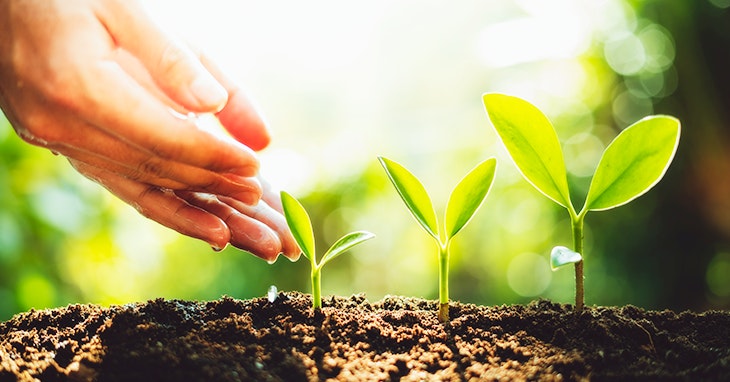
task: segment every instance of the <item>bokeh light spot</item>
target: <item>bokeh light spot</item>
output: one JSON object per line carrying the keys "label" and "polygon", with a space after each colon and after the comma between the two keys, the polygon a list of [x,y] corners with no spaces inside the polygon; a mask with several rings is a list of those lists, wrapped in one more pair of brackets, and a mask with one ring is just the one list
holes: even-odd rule
{"label": "bokeh light spot", "polygon": [[710,3],[714,6],[718,8],[724,9],[730,7],[730,0],[709,0]]}
{"label": "bokeh light spot", "polygon": [[706,279],[709,290],[715,295],[719,297],[730,297],[730,253],[720,253],[715,256],[708,265],[706,273]]}
{"label": "bokeh light spot", "polygon": [[624,33],[606,42],[604,48],[604,54],[607,62],[612,69],[618,73],[624,75],[633,75],[639,72],[644,66],[647,59],[645,49],[643,43],[638,37],[631,33]]}
{"label": "bokeh light spot", "polygon": [[614,117],[617,123],[622,126],[627,126],[635,122],[648,115],[652,114],[653,110],[653,104],[651,100],[647,98],[638,96],[627,90],[619,94],[615,97],[612,105]]}
{"label": "bokeh light spot", "polygon": [[14,260],[19,256],[19,252],[22,246],[21,237],[21,231],[16,221],[12,218],[10,214],[0,213],[0,262],[10,261]]}
{"label": "bokeh light spot", "polygon": [[544,292],[550,284],[552,276],[548,262],[544,257],[534,253],[524,253],[513,258],[508,267],[507,272],[507,280],[510,287],[513,291],[521,296],[528,297],[536,296]]}
{"label": "bokeh light spot", "polygon": [[73,192],[57,187],[39,187],[32,200],[33,207],[37,213],[44,221],[61,230],[67,232],[78,232],[80,228],[85,222],[86,206],[79,195]]}
{"label": "bokeh light spot", "polygon": [[654,72],[661,72],[667,69],[674,63],[675,53],[674,43],[669,34],[665,29],[655,24],[651,24],[643,29],[638,33],[638,37],[646,54],[646,62],[643,70]]}
{"label": "bokeh light spot", "polygon": [[17,296],[20,307],[25,310],[32,308],[41,309],[53,307],[56,296],[53,284],[47,279],[41,275],[36,273],[27,273],[21,277],[18,284],[17,291]]}
{"label": "bokeh light spot", "polygon": [[581,133],[573,136],[563,143],[564,152],[567,170],[575,176],[584,177],[593,175],[598,162],[604,150],[604,146],[600,139],[594,135],[589,133]]}

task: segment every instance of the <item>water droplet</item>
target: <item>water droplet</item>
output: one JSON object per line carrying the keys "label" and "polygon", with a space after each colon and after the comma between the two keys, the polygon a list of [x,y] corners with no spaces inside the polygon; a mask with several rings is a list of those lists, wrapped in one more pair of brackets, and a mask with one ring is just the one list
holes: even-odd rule
{"label": "water droplet", "polygon": [[273,303],[276,299],[278,295],[278,290],[276,286],[275,285],[271,285],[268,290],[267,295],[268,301],[271,303]]}
{"label": "water droplet", "polygon": [[221,252],[222,250],[223,249],[215,245],[211,245],[212,250],[215,252]]}

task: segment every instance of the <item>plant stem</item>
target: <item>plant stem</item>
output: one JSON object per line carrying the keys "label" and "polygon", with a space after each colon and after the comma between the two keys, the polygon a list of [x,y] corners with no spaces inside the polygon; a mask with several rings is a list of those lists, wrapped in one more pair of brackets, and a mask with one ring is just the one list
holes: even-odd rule
{"label": "plant stem", "polygon": [[[574,251],[578,253],[585,259],[585,255],[583,252],[583,226],[585,214],[581,213],[582,214],[575,215],[571,214],[572,230]],[[584,279],[583,260],[582,260],[574,264],[575,270],[575,280],[576,284],[575,303],[575,309],[579,312],[584,308]]]}
{"label": "plant stem", "polygon": [[311,271],[312,291],[312,300],[313,298],[312,304],[314,310],[320,310],[322,305],[321,296],[321,276],[320,271],[321,271],[319,267],[313,266]]}
{"label": "plant stem", "polygon": [[449,293],[448,284],[449,260],[448,243],[444,244],[439,243],[440,250],[439,254],[439,310],[438,317],[440,322],[447,322],[449,319]]}

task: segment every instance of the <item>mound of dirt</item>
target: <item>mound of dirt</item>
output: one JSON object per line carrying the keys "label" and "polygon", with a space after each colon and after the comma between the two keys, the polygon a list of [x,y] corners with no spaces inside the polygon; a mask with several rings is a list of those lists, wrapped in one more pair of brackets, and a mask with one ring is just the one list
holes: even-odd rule
{"label": "mound of dirt", "polygon": [[62,308],[26,312],[0,324],[0,381],[298,381],[341,380],[345,381],[430,380],[454,381],[471,380],[664,380],[711,381],[730,380],[730,312],[680,313],[669,311],[648,311],[632,306],[615,308],[589,307],[577,314],[570,306],[542,300],[526,305],[488,307],[452,302],[450,323],[441,324],[436,317],[437,302],[392,296],[371,304],[362,296],[326,298],[321,312],[311,310],[311,296],[289,291],[270,303],[266,298],[238,300],[227,297],[207,302],[156,299],[152,301],[104,308],[93,305],[72,305]]}

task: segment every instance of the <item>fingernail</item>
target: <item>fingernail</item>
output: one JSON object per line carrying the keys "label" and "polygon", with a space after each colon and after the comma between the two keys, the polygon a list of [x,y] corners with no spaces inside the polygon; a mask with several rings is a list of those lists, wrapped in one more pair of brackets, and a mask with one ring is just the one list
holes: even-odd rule
{"label": "fingernail", "polygon": [[197,77],[190,85],[190,89],[194,96],[200,104],[200,106],[207,108],[213,108],[215,112],[220,111],[225,105],[228,98],[228,94],[224,87],[217,82],[213,77],[208,74],[204,74]]}

